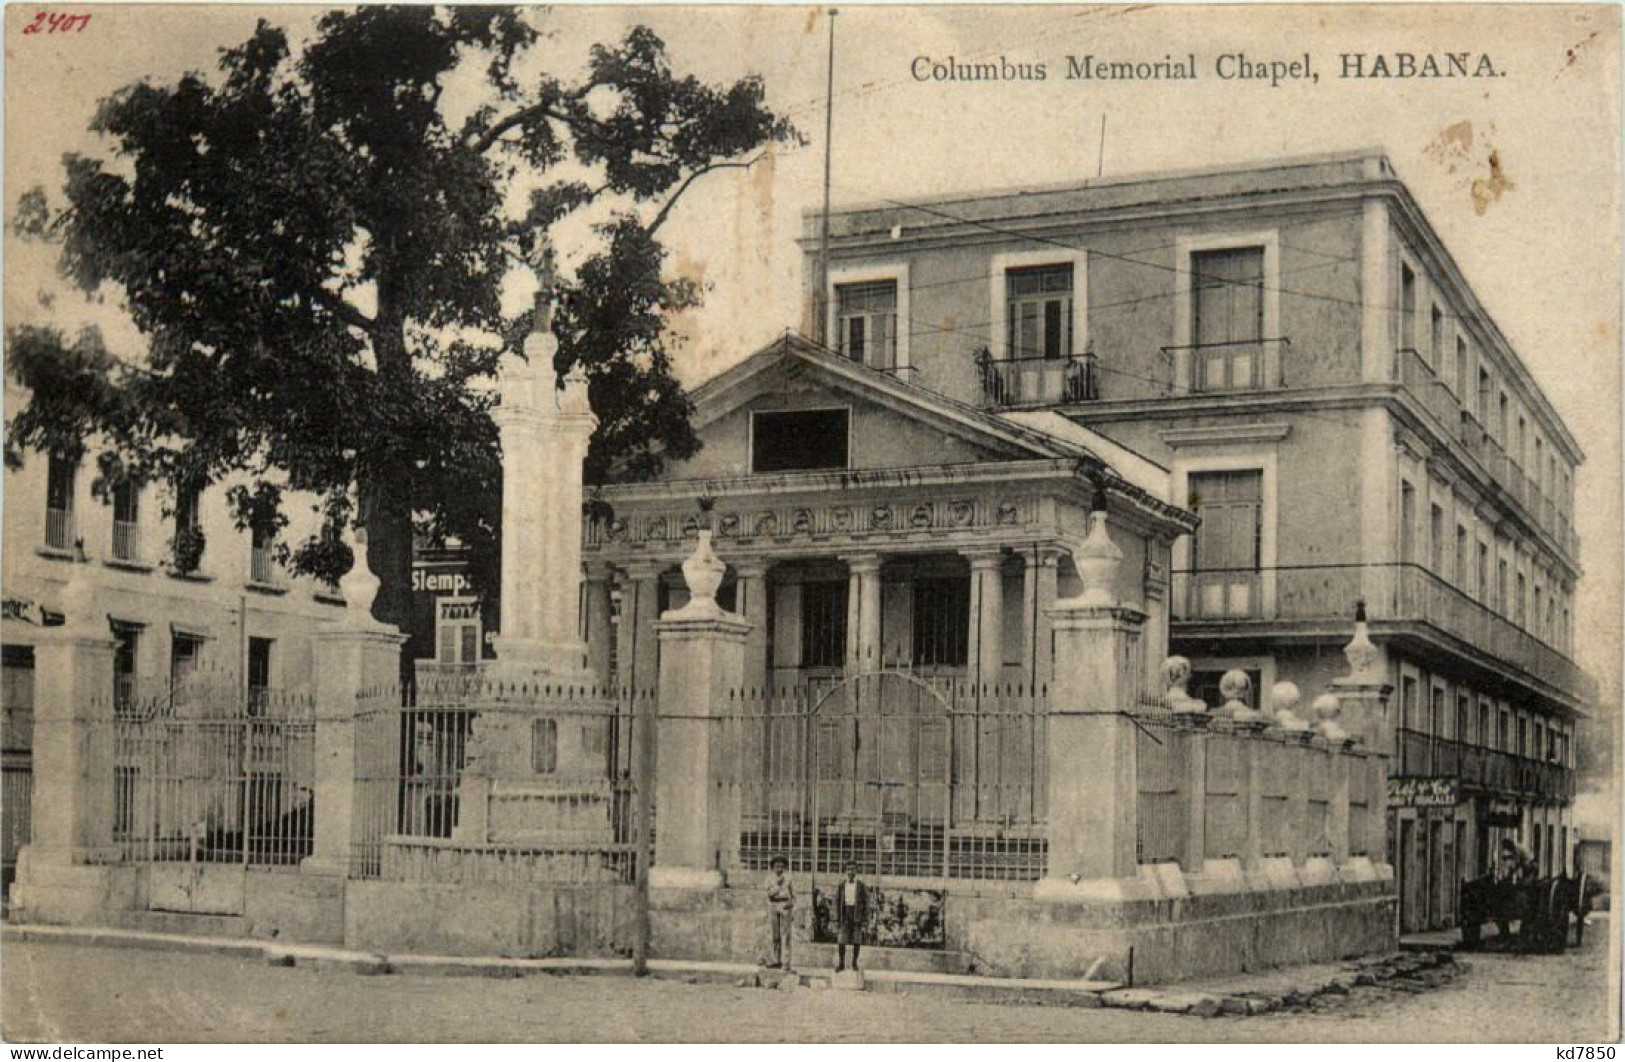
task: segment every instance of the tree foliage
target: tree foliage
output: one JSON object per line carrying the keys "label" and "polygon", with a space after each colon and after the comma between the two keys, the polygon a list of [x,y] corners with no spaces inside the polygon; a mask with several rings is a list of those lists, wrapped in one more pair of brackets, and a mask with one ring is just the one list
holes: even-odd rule
{"label": "tree foliage", "polygon": [[[90,126],[108,143],[106,157],[67,156],[62,210],[36,189],[17,202],[16,231],[61,241],[61,270],[87,292],[114,291],[147,341],[147,351],[110,353],[94,333],[69,336],[45,326],[18,326],[7,333],[10,367],[33,397],[10,426],[8,460],[27,448],[71,448],[95,432],[119,451],[118,475],[183,484],[246,476],[231,498],[240,524],[281,526],[282,490],[322,496],[326,531],[290,550],[295,569],[331,578],[346,557],[332,531],[353,515],[366,527],[371,565],[384,583],[374,610],[381,619],[406,623],[414,518],[432,541],[455,533],[492,565],[501,473],[489,383],[502,350],[517,347],[531,318],[502,315],[503,281],[537,254],[540,235],[569,214],[594,208],[598,239],[559,293],[560,365],[585,364],[601,426],[590,447],[589,477],[646,477],[697,448],[687,399],[671,375],[666,316],[698,300],[693,285],[664,278],[660,230],[678,199],[705,172],[748,164],[750,152],[797,134],[765,107],[759,78],[717,87],[672,72],[662,41],[645,27],[591,48],[584,78],[521,74],[541,33],[526,14],[507,7],[367,7],[325,14],[302,44],[268,23],[222,55],[214,74],[189,73],[170,84],[134,83],[102,101]],[[448,117],[442,94],[473,76],[482,100],[460,121]],[[353,488],[361,500],[358,514],[345,501]]]}

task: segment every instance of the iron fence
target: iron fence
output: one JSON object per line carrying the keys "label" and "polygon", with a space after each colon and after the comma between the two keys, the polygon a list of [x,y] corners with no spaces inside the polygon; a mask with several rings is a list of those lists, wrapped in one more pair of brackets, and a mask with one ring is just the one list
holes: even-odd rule
{"label": "iron fence", "polygon": [[392,880],[452,882],[517,881],[569,884],[631,882],[638,850],[633,761],[640,709],[646,717],[653,709],[652,694],[613,693],[587,687],[506,685],[471,676],[447,676],[441,681],[364,692],[356,716],[356,830],[352,846],[351,876]]}
{"label": "iron fence", "polygon": [[794,870],[834,876],[850,861],[864,874],[885,878],[1031,881],[1043,875],[1045,852],[1045,692],[1017,686],[975,686],[888,670],[853,677],[818,688],[740,691],[731,699],[720,729],[736,781],[741,830],[736,858],[746,868],[766,868],[774,856],[783,856]]}
{"label": "iron fence", "polygon": [[261,714],[252,715],[241,699],[188,699],[170,695],[122,698],[112,719],[113,840],[125,862],[235,863],[257,866],[293,867],[310,854],[314,829],[315,735],[314,701],[304,694],[264,697]]}
{"label": "iron fence", "polygon": [[1189,727],[1170,715],[1139,714],[1135,717],[1137,750],[1136,758],[1138,786],[1137,847],[1139,863],[1178,862],[1184,864],[1191,808],[1187,776],[1193,733]]}

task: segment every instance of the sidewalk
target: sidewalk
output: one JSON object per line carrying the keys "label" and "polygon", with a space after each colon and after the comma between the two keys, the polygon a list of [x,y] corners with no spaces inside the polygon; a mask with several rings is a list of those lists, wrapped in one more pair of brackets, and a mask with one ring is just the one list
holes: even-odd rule
{"label": "sidewalk", "polygon": [[[1136,988],[1105,981],[1016,979],[900,970],[864,971],[865,989],[876,993],[917,995],[976,1002],[1119,1008],[1209,1017],[1258,1014],[1303,1004],[1320,995],[1345,993],[1355,986],[1414,980],[1437,968],[1452,966],[1452,955],[1443,951],[1391,955],[1343,963],[1287,968],[1199,982]],[[381,954],[327,946],[94,927],[7,925],[0,929],[0,941],[73,944],[232,956],[276,965],[348,970],[367,977],[380,975],[515,978],[535,975],[632,976],[632,960],[619,958],[516,958]],[[833,970],[814,968],[785,972],[743,963],[650,959],[650,976],[690,983],[709,983],[787,991],[837,990]]]}

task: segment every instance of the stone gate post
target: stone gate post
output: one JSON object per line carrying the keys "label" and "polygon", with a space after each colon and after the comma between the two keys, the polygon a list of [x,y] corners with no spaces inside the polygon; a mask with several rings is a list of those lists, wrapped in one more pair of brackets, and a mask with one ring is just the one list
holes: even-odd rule
{"label": "stone gate post", "polygon": [[710,549],[710,531],[702,531],[696,552],[682,567],[692,598],[682,609],[665,612],[655,626],[659,640],[658,747],[655,853],[649,880],[654,888],[714,889],[724,884],[723,869],[737,843],[739,828],[737,742],[732,741],[726,711],[730,693],[744,686],[745,646],[752,624],[721,609],[714,599],[725,565]]}
{"label": "stone gate post", "polygon": [[380,582],[368,567],[365,543],[351,543],[356,555],[351,569],[339,582],[347,605],[344,617],[317,632],[313,640],[316,691],[314,821],[312,854],[301,863],[303,873],[346,876],[357,832],[357,712],[364,706],[363,691],[379,690],[377,704],[393,709],[399,706],[400,653],[407,637],[395,627],[374,620],[370,610]]}
{"label": "stone gate post", "polygon": [[1110,539],[1104,510],[1091,512],[1091,531],[1074,559],[1085,588],[1078,597],[1058,601],[1050,611],[1055,647],[1048,724],[1048,859],[1045,876],[1034,886],[1034,898],[1063,901],[1115,897],[1121,891],[1115,882],[1137,875],[1137,731],[1125,714],[1134,708],[1142,675],[1137,649],[1146,613],[1116,603],[1112,587],[1123,554]]}

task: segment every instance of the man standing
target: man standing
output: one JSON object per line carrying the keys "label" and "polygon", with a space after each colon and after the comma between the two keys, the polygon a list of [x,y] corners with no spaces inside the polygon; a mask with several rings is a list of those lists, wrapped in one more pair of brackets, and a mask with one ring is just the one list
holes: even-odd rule
{"label": "man standing", "polygon": [[771,862],[772,874],[769,879],[767,895],[773,951],[773,959],[768,968],[789,970],[791,966],[791,936],[792,918],[795,900],[793,886],[788,875],[788,861],[782,856],[775,856]]}
{"label": "man standing", "polygon": [[845,947],[851,944],[853,969],[857,970],[862,931],[867,919],[868,895],[867,886],[856,878],[856,864],[848,861],[843,868],[843,878],[839,884],[835,898],[835,909],[837,925],[837,974],[845,970]]}

